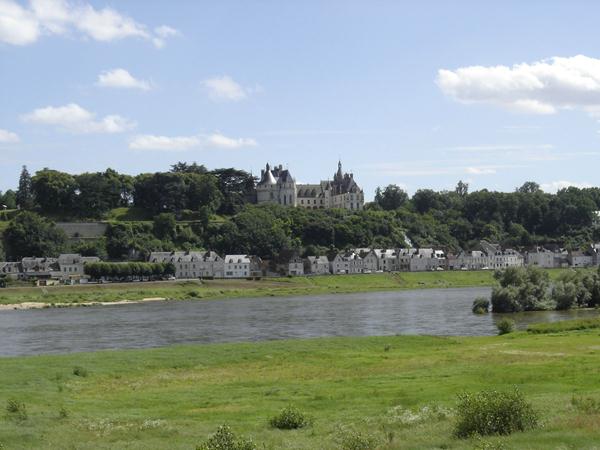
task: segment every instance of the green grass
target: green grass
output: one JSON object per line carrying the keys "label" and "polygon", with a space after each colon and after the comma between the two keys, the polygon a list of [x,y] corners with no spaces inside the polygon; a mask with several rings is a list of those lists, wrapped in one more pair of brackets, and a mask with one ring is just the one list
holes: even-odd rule
{"label": "green grass", "polygon": [[[403,336],[302,340],[196,346],[178,346],[160,349],[104,352],[0,359],[0,406],[4,409],[9,399],[25,404],[27,420],[19,420],[2,411],[0,423],[0,441],[6,449],[36,448],[53,449],[192,449],[225,422],[236,432],[272,449],[336,449],[340,438],[353,430],[372,435],[383,449],[420,449],[427,448],[472,449],[479,445],[476,439],[463,440],[452,437],[457,394],[488,389],[511,390],[516,384],[541,415],[541,428],[505,437],[486,438],[486,442],[503,443],[506,449],[592,449],[600,439],[600,414],[574,407],[572,397],[600,400],[600,351],[598,331],[590,330],[557,335],[516,333],[505,336],[460,338]],[[311,417],[312,426],[298,430],[284,431],[271,428],[269,419],[290,404]],[[87,377],[73,375],[74,366],[87,369]]]}
{"label": "green grass", "polygon": [[534,334],[557,333],[568,331],[580,330],[595,329],[600,328],[600,319],[597,318],[593,319],[586,319],[568,320],[556,322],[532,324],[528,326],[527,331]]}
{"label": "green grass", "polygon": [[[40,302],[50,304],[73,304],[89,302],[106,302],[124,300],[140,300],[146,298],[161,297],[174,300],[191,299],[206,299],[275,296],[286,296],[337,293],[345,293],[402,289],[452,288],[465,287],[490,286],[494,284],[493,271],[459,271],[451,272],[387,273],[283,278],[267,278],[255,281],[239,280],[218,280],[163,282],[123,283],[95,285],[41,287],[14,287],[0,290],[0,304],[14,304],[28,302]],[[565,269],[549,270],[552,278],[557,277]]]}

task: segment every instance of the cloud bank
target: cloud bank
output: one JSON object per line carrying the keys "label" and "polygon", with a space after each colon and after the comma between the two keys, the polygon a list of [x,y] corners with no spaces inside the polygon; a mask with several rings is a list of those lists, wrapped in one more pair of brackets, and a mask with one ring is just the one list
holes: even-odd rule
{"label": "cloud bank", "polygon": [[259,144],[253,139],[249,138],[233,138],[225,136],[219,133],[214,133],[209,135],[187,136],[179,136],[173,137],[154,135],[139,135],[133,138],[129,144],[129,149],[140,150],[177,151],[186,151],[194,148],[203,149],[237,149],[245,147],[254,147]]}
{"label": "cloud bank", "polygon": [[177,30],[165,25],[150,30],[145,26],[111,8],[97,9],[87,3],[72,3],[65,0],[30,0],[28,9],[13,0],[0,0],[0,42],[12,45],[25,45],[34,44],[42,35],[65,35],[71,33],[78,33],[84,36],[100,42],[108,42],[133,37],[150,41],[158,48],[164,47],[166,38],[179,34]]}
{"label": "cloud bank", "polygon": [[100,119],[96,119],[96,115],[89,111],[74,103],[71,103],[66,105],[57,107],[51,106],[36,109],[30,113],[22,116],[22,120],[26,122],[31,123],[54,126],[60,129],[74,133],[81,134],[101,133],[110,134],[119,133],[133,129],[136,125],[135,123],[118,115],[108,115]]}
{"label": "cloud bank", "polygon": [[497,66],[474,66],[462,67],[455,70],[440,69],[435,81],[444,94],[460,102],[468,104],[489,104],[515,111],[537,114],[554,114],[561,110],[579,109],[594,115],[600,114],[600,60],[581,55],[570,57],[555,57],[531,63],[516,64],[511,67],[501,65]]}

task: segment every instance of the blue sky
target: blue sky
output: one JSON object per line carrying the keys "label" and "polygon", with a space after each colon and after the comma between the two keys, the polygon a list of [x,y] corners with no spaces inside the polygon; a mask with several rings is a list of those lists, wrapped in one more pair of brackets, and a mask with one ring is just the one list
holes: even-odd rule
{"label": "blue sky", "polygon": [[21,165],[26,164],[32,172],[45,166],[74,173],[112,168],[127,173],[164,170],[177,161],[196,161],[211,168],[232,166],[259,173],[266,162],[286,165],[300,182],[315,182],[333,175],[339,157],[371,198],[376,187],[395,182],[412,193],[419,188],[452,189],[459,179],[467,180],[473,189],[511,190],[531,179],[550,191],[565,185],[597,185],[600,144],[600,58],[597,48],[600,5],[593,2],[529,2],[267,1],[121,1],[117,2],[40,0],[25,2],[0,0],[0,190],[16,187]]}

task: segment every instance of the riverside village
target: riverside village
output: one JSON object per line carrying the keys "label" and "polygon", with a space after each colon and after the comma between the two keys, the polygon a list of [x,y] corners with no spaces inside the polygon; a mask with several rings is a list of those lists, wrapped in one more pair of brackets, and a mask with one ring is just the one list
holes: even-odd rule
{"label": "riverside village", "polygon": [[[301,257],[297,252],[282,252],[278,259],[270,260],[247,254],[232,254],[220,255],[210,249],[198,251],[154,251],[146,258],[146,262],[157,264],[169,264],[173,269],[163,277],[175,279],[222,279],[291,276],[311,276],[399,272],[496,270],[511,267],[533,266],[541,268],[580,268],[600,266],[600,243],[590,243],[587,250],[566,250],[555,245],[536,246],[522,249],[503,248],[498,244],[482,240],[478,249],[453,253],[443,248],[349,248],[340,252]],[[343,209],[360,212],[364,207],[364,194],[351,173],[343,173],[341,160],[332,179],[313,184],[297,184],[291,172],[280,165],[272,167],[268,163],[261,173],[260,180],[256,185],[255,202],[259,204],[271,203],[287,207],[314,209]],[[87,264],[101,262],[99,257],[76,254],[62,254],[57,257],[45,255],[31,255],[18,261],[0,262],[0,273],[12,279],[33,281],[40,285],[86,283],[93,281],[110,281],[112,277],[102,277],[98,280],[86,268]],[[105,230],[105,223],[56,223],[73,241],[100,238]],[[143,280],[157,277],[149,274],[131,274],[130,279]],[[140,261],[135,256],[131,261]]]}

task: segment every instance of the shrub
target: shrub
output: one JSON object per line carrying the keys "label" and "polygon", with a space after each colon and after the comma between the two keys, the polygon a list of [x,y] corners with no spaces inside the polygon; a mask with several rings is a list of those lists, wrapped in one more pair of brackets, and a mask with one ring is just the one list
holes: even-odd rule
{"label": "shrub", "polygon": [[288,430],[291,429],[297,429],[302,428],[309,425],[309,421],[305,415],[296,408],[292,406],[288,406],[282,410],[279,414],[273,417],[270,421],[270,425],[275,428]]}
{"label": "shrub", "polygon": [[227,425],[222,425],[217,429],[216,433],[209,437],[207,441],[196,447],[196,450],[256,450],[256,445],[251,441],[253,440],[238,439]]}
{"label": "shrub", "polygon": [[87,377],[88,375],[88,370],[80,366],[75,366],[73,369],[73,375],[81,377]]}
{"label": "shrub", "polygon": [[504,318],[498,322],[497,325],[498,330],[498,334],[501,335],[507,334],[513,332],[515,328],[515,324],[513,320],[506,318]]}
{"label": "shrub", "polygon": [[600,400],[589,397],[577,397],[573,396],[571,400],[572,406],[578,411],[588,414],[600,414]]}
{"label": "shrub", "polygon": [[341,439],[340,448],[342,450],[372,450],[376,449],[378,444],[378,440],[372,435],[367,434],[356,431],[351,431],[344,434]]}
{"label": "shrub", "polygon": [[60,408],[58,412],[58,417],[61,419],[66,419],[69,415],[68,411],[64,406]]}
{"label": "shrub", "polygon": [[512,392],[484,391],[476,393],[465,393],[459,396],[459,401],[457,407],[457,422],[453,433],[460,438],[465,438],[475,435],[506,435],[518,431],[522,431],[533,428],[537,425],[537,416],[532,407],[525,399],[519,390],[515,388]]}
{"label": "shrub", "polygon": [[473,302],[472,308],[472,312],[476,314],[484,314],[489,312],[490,302],[489,300],[483,297],[477,297]]}
{"label": "shrub", "polygon": [[17,420],[22,421],[26,420],[28,416],[25,404],[15,399],[9,399],[7,402],[6,410],[8,414],[12,417],[16,418]]}

